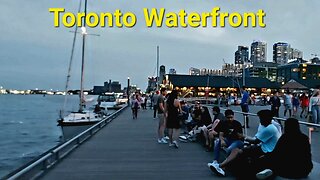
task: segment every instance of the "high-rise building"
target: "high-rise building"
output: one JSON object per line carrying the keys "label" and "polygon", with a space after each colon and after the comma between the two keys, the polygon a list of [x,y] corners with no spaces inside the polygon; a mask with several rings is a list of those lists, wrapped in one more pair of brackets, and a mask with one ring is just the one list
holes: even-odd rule
{"label": "high-rise building", "polygon": [[249,59],[249,48],[245,46],[238,46],[238,50],[235,53],[235,64],[242,64],[247,63],[245,64],[250,63],[252,62]]}
{"label": "high-rise building", "polygon": [[269,79],[271,81],[276,81],[277,75],[277,64],[272,62],[262,62],[260,63],[256,63],[255,66],[250,67],[249,70],[250,77],[260,77]]}
{"label": "high-rise building", "polygon": [[169,70],[169,74],[176,74],[176,70],[172,68],[170,69]]}
{"label": "high-rise building", "polygon": [[283,85],[290,81],[290,80],[294,80],[305,86],[309,88],[317,88],[320,84],[319,85],[320,79],[320,64],[312,64],[307,61],[300,59],[297,60],[289,63],[288,64],[280,65],[277,68],[277,81]]}
{"label": "high-rise building", "polygon": [[146,92],[149,93],[152,91],[155,91],[157,87],[157,78],[155,77],[148,77],[148,84]]}
{"label": "high-rise building", "polygon": [[290,59],[298,59],[303,58],[303,52],[297,49],[291,48],[290,55]]}
{"label": "high-rise building", "polygon": [[161,85],[165,77],[166,71],[165,70],[165,66],[163,65],[160,66],[159,77],[159,82]]}
{"label": "high-rise building", "polygon": [[266,42],[258,41],[254,41],[251,45],[251,55],[250,59],[253,64],[261,62],[266,62],[267,58],[267,46]]}
{"label": "high-rise building", "polygon": [[287,64],[289,59],[291,59],[292,55],[291,55],[292,50],[290,46],[290,44],[282,42],[278,42],[273,45],[273,62],[279,65]]}
{"label": "high-rise building", "polygon": [[189,75],[200,75],[200,69],[194,68],[192,66],[189,70]]}

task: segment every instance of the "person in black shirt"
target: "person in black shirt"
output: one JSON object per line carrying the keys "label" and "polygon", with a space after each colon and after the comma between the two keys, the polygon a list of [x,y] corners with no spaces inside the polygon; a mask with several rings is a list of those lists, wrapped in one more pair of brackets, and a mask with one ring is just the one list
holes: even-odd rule
{"label": "person in black shirt", "polygon": [[215,128],[217,127],[220,122],[221,121],[225,121],[226,119],[224,115],[220,112],[220,110],[219,106],[215,106],[212,108],[212,112],[214,116],[214,118],[212,122],[204,128],[203,129],[203,134],[206,142],[207,151],[210,151],[214,148],[212,148],[215,136],[217,136],[219,134]]}
{"label": "person in black shirt", "polygon": [[[234,112],[229,109],[225,111],[225,116],[227,120],[220,122],[216,128],[216,129],[219,133],[219,138],[215,144],[214,151],[214,159],[213,163],[208,163],[208,165],[211,169],[212,164],[216,164],[218,163],[220,151],[222,147],[227,149],[225,149],[228,156],[234,148],[239,148],[239,149],[243,148],[244,144],[242,138],[243,140],[244,134],[243,136],[242,126],[240,122],[236,120],[234,120]],[[223,171],[222,173],[224,175],[225,175]]]}
{"label": "person in black shirt", "polygon": [[[274,117],[279,117],[279,109],[281,105],[280,98],[279,99],[279,94],[278,92],[274,92],[276,93],[270,98],[271,110]],[[278,122],[281,126],[282,128],[281,122],[279,119]]]}

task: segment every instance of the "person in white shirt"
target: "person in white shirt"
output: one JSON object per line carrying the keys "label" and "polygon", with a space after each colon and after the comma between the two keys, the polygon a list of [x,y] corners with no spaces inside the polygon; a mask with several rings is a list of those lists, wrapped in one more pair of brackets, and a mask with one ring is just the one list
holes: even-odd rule
{"label": "person in white shirt", "polygon": [[312,114],[313,123],[319,124],[320,120],[320,90],[316,89],[318,90],[314,90],[312,97],[310,98],[309,107],[309,113],[313,113]]}

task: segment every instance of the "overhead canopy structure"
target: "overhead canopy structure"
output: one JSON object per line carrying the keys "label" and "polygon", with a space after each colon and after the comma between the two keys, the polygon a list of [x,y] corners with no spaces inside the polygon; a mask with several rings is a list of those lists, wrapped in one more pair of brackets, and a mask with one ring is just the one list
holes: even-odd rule
{"label": "overhead canopy structure", "polygon": [[292,79],[289,81],[280,88],[285,89],[294,89],[299,90],[297,89],[301,90],[304,90],[309,88]]}
{"label": "overhead canopy structure", "polygon": [[[240,77],[231,77],[221,76],[199,75],[186,75],[169,74],[168,79],[173,86],[176,87],[209,87],[222,88],[233,87],[238,88],[243,86],[243,79]],[[279,84],[275,82],[272,82],[266,78],[256,77],[246,77],[245,80],[245,86],[248,88],[267,88],[276,89],[280,88]]]}

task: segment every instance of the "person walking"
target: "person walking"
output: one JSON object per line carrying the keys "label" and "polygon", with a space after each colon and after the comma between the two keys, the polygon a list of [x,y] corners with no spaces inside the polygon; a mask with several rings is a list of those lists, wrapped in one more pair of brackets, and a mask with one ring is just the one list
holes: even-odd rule
{"label": "person walking", "polygon": [[303,93],[301,97],[300,98],[300,103],[301,109],[302,109],[300,114],[300,118],[304,118],[303,117],[303,113],[305,113],[305,116],[304,116],[306,119],[308,114],[309,99],[307,95],[305,94],[307,93]]}
{"label": "person walking", "polygon": [[318,124],[319,124],[320,120],[320,90],[316,89],[318,90],[314,90],[312,97],[310,98],[309,109],[309,113],[313,114],[312,115],[312,117],[313,123]]}
{"label": "person walking", "polygon": [[292,106],[293,108],[292,100],[292,96],[290,91],[288,90],[286,94],[284,96],[284,104],[285,108],[284,112],[284,116],[285,118],[288,110],[289,112],[289,117],[293,116],[292,115]]}
{"label": "person walking", "polygon": [[133,105],[132,107],[133,115],[133,119],[137,119],[138,113],[138,109],[140,109],[141,105],[142,102],[139,94],[137,93],[133,96],[135,97],[133,101],[132,100]]}
{"label": "person walking", "polygon": [[278,91],[276,91],[274,95],[270,98],[271,110],[274,117],[279,117],[279,109],[281,105],[281,101],[280,100]]}
{"label": "person walking", "polygon": [[[279,117],[279,109],[281,105],[281,102],[279,97],[279,93],[277,90],[274,95],[270,98],[271,110],[271,111],[273,115],[273,117]],[[277,120],[280,125],[281,125],[282,127],[281,122],[279,119]]]}
{"label": "person walking", "polygon": [[295,117],[297,114],[300,103],[300,101],[298,96],[295,92],[295,94],[293,94],[292,102],[293,108],[293,116]]}
{"label": "person walking", "polygon": [[[245,86],[244,85],[241,89],[242,97],[241,102],[241,106],[242,112],[247,113],[249,112],[249,108],[248,104],[250,97],[249,98],[249,93],[245,90]],[[245,122],[246,122],[245,127],[248,128],[249,128],[249,119],[248,115],[244,114]]]}

